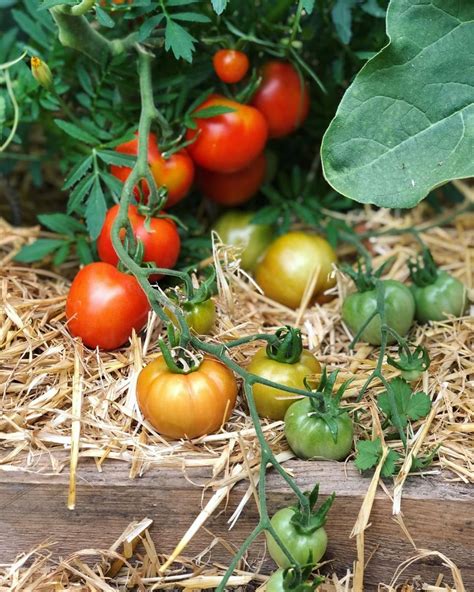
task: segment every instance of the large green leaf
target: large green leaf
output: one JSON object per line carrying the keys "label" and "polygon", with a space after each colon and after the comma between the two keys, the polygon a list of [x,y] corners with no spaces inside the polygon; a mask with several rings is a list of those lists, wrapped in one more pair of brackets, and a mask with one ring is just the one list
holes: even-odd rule
{"label": "large green leaf", "polygon": [[346,93],[324,137],[321,151],[324,173],[329,183],[339,192],[357,201],[388,207],[413,207],[436,186],[452,179],[474,176],[474,0],[392,0],[387,11],[387,33],[391,42],[363,67]]}

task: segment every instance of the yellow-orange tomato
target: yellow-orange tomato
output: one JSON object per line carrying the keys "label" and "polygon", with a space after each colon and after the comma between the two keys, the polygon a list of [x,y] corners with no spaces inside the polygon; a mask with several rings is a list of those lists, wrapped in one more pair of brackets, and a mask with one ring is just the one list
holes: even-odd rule
{"label": "yellow-orange tomato", "polygon": [[173,439],[184,438],[194,438],[217,431],[228,419],[235,405],[238,388],[236,380],[231,370],[216,359],[205,357],[198,369],[187,374],[174,373],[167,366],[162,355],[146,366],[140,373],[137,384],[137,398],[140,409],[144,416],[159,433]]}
{"label": "yellow-orange tomato", "polygon": [[317,277],[313,293],[314,298],[329,288],[335,286],[335,279],[331,277],[332,266],[337,260],[336,254],[330,244],[322,237],[300,231],[293,231],[279,237],[269,246],[264,257],[257,267],[255,277],[258,284],[267,296],[280,303],[292,308],[297,308],[300,304],[306,288],[313,275],[317,272]]}

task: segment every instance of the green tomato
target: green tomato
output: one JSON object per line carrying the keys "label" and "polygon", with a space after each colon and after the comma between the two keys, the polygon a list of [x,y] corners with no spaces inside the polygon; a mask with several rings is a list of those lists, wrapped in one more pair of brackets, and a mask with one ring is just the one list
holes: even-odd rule
{"label": "green tomato", "polygon": [[[385,312],[387,325],[392,328],[401,336],[406,336],[413,322],[415,311],[415,301],[409,288],[395,280],[383,280],[385,291]],[[355,292],[345,298],[342,309],[342,318],[355,335],[377,308],[377,290],[373,289],[365,292]],[[381,321],[380,316],[376,315],[362,332],[361,338],[372,345],[381,345]],[[397,340],[389,333],[387,343],[393,343]]]}
{"label": "green tomato", "polygon": [[316,414],[310,399],[306,397],[291,405],[285,415],[285,433],[289,446],[298,457],[304,459],[317,457],[333,460],[344,460],[352,449],[353,435],[353,422],[347,413],[343,413],[331,419],[337,430],[336,440],[324,419]]}
{"label": "green tomato", "polygon": [[[302,533],[296,526],[290,522],[295,512],[295,508],[289,507],[278,510],[271,519],[271,523],[277,534],[296,562],[303,566],[308,562],[310,554],[312,562],[316,563],[320,561],[326,551],[328,539],[325,529],[322,527],[309,534]],[[290,562],[270,533],[266,532],[267,544],[269,554],[279,567],[284,568],[290,567]]]}
{"label": "green tomato", "polygon": [[437,279],[433,283],[423,287],[412,285],[411,288],[415,301],[416,307],[416,317],[419,322],[424,323],[431,321],[440,321],[445,319],[447,315],[461,316],[465,310],[466,302],[466,289],[463,283],[444,271],[438,271]]}
{"label": "green tomato", "polygon": [[[304,379],[308,376],[321,373],[321,367],[316,358],[307,350],[303,350],[299,361],[293,364],[274,360],[269,358],[266,353],[266,347],[262,347],[254,356],[247,369],[251,373],[263,378],[288,386],[305,390]],[[256,408],[260,416],[276,420],[282,420],[287,410],[295,401],[295,396],[288,392],[262,384],[254,384],[253,392]]]}
{"label": "green tomato", "polygon": [[265,588],[265,592],[283,592],[285,591],[283,574],[284,576],[284,569],[277,569],[271,576],[266,583]]}
{"label": "green tomato", "polygon": [[234,210],[226,213],[219,218],[214,227],[214,229],[225,244],[242,247],[241,260],[241,265],[242,269],[249,271],[253,270],[262,257],[266,249],[273,239],[274,233],[273,227],[269,225],[259,224],[252,224],[251,220],[255,216],[255,212],[245,212]]}
{"label": "green tomato", "polygon": [[[214,301],[212,299],[208,299],[199,303],[190,303],[188,302],[181,305],[183,310],[186,321],[190,329],[200,335],[206,335],[211,331],[214,325],[216,317],[216,309]],[[175,326],[179,327],[178,321],[173,313],[169,309],[165,309],[165,312]]]}

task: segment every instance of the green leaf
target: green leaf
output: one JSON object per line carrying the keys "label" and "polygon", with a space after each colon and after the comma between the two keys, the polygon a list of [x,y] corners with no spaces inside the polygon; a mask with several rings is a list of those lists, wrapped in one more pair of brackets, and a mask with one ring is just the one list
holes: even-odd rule
{"label": "green leaf", "polygon": [[96,8],[96,14],[97,20],[99,23],[101,25],[108,28],[112,28],[116,25],[114,21],[103,9],[96,5],[95,10]]}
{"label": "green leaf", "polygon": [[212,0],[212,5],[215,12],[219,15],[223,13],[228,3],[228,0]]}
{"label": "green leaf", "polygon": [[233,112],[236,110],[231,107],[221,106],[217,105],[217,106],[206,107],[197,111],[195,111],[190,115],[194,118],[199,119],[203,119],[210,118],[227,113]]}
{"label": "green leaf", "polygon": [[147,19],[140,27],[139,32],[138,30],[139,41],[143,42],[148,38],[155,29],[164,20],[165,15],[162,13]]}
{"label": "green leaf", "polygon": [[78,237],[76,243],[76,251],[78,256],[81,263],[86,264],[90,263],[94,261],[90,247],[87,241],[82,237]]}
{"label": "green leaf", "polygon": [[138,158],[134,155],[124,154],[119,152],[106,150],[102,150],[97,152],[97,156],[106,163],[109,164],[120,166],[132,167],[135,163]]}
{"label": "green leaf", "polygon": [[32,244],[24,246],[14,258],[16,261],[24,263],[29,263],[43,259],[47,255],[66,244],[63,239],[38,239]]}
{"label": "green leaf", "polygon": [[68,177],[67,177],[63,186],[63,190],[67,190],[80,181],[80,180],[87,172],[92,165],[93,161],[92,156],[87,156],[85,159],[77,163],[77,165],[73,168]]}
{"label": "green leaf", "polygon": [[87,144],[94,145],[98,143],[97,139],[87,132],[74,124],[64,121],[60,119],[54,119],[54,121],[58,127],[71,137]]}
{"label": "green leaf", "polygon": [[378,0],[367,0],[361,7],[366,13],[378,18],[384,18],[386,14],[385,10],[378,5]]}
{"label": "green leaf", "polygon": [[278,219],[280,215],[280,211],[278,207],[274,206],[265,206],[257,212],[255,216],[251,220],[251,224],[274,224]]}
{"label": "green leaf", "polygon": [[56,252],[53,259],[53,265],[58,266],[62,264],[66,260],[70,253],[70,242],[65,242]]}
{"label": "green leaf", "polygon": [[72,5],[77,4],[77,0],[44,0],[38,9],[39,11],[51,8],[58,5]]}
{"label": "green leaf", "polygon": [[[388,420],[399,429],[406,427],[409,419],[416,420],[427,415],[431,407],[431,401],[427,394],[421,392],[414,394],[409,384],[402,377],[396,377],[389,382],[387,391],[380,394],[378,398],[377,403],[382,412],[386,415]],[[389,395],[393,395],[394,410],[392,407]]]}
{"label": "green leaf", "polygon": [[171,17],[175,20],[180,20],[188,22],[193,22],[206,23],[210,22],[210,18],[205,15],[199,13],[193,12],[183,12],[181,13],[174,13]]}
{"label": "green leaf", "polygon": [[315,0],[302,0],[302,5],[307,14],[311,14],[313,12],[315,3]]}
{"label": "green leaf", "polygon": [[390,449],[387,455],[381,470],[381,477],[388,477],[392,476],[397,473],[396,465],[401,458],[399,453],[391,449]]}
{"label": "green leaf", "polygon": [[355,466],[362,471],[375,467],[379,461],[382,453],[382,447],[380,437],[372,441],[366,440],[359,440],[356,444],[356,448],[357,454],[355,460]]}
{"label": "green leaf", "polygon": [[103,225],[107,208],[106,200],[99,180],[96,178],[91,192],[88,199],[86,207],[85,214],[87,228],[92,239],[95,240],[99,235]]}
{"label": "green leaf", "polygon": [[67,207],[67,212],[70,213],[77,210],[83,202],[86,196],[89,192],[94,182],[95,176],[91,174],[90,176],[84,177],[76,186],[69,196]]}
{"label": "green leaf", "polygon": [[194,50],[194,42],[197,40],[185,30],[182,26],[175,22],[170,18],[168,17],[165,32],[165,48],[168,52],[171,49],[176,59],[182,58],[189,62],[192,62],[192,53]]}
{"label": "green leaf", "polygon": [[52,214],[42,214],[37,216],[40,223],[54,232],[73,236],[77,232],[85,233],[85,227],[78,221],[74,218],[65,214],[59,213],[54,213]]}
{"label": "green leaf", "polygon": [[352,10],[357,3],[357,0],[337,0],[331,12],[331,16],[336,29],[336,31],[339,37],[344,44],[348,44],[350,42],[352,35]]}
{"label": "green leaf", "polygon": [[363,67],[346,93],[323,139],[321,155],[325,177],[337,191],[357,201],[395,208],[413,207],[435,187],[450,180],[474,176],[474,80],[472,74],[472,56],[474,52],[474,2],[453,0],[392,0],[387,11],[387,32],[391,42]]}

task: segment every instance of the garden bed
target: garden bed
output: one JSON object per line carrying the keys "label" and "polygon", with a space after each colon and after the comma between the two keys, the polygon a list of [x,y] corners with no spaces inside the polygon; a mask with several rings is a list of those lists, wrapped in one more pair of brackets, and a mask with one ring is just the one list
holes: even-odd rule
{"label": "garden bed", "polygon": [[[2,222],[1,256],[2,290],[1,360],[0,381],[4,386],[1,431],[1,506],[12,508],[0,551],[0,562],[12,562],[16,552],[28,550],[50,535],[57,543],[53,557],[63,557],[86,546],[105,548],[131,521],[152,518],[157,524],[151,535],[158,554],[169,554],[202,508],[206,499],[220,543],[215,545],[216,558],[202,555],[205,573],[216,573],[231,560],[227,545],[240,543],[257,518],[248,477],[258,468],[259,447],[243,401],[239,404],[222,432],[190,442],[167,442],[142,421],[136,406],[134,386],[138,372],[159,351],[156,342],[161,326],[153,315],[143,336],[134,336],[129,346],[115,352],[99,354],[82,347],[66,330],[64,309],[68,280],[76,268],[74,261],[57,270],[23,267],[12,261],[19,248],[39,235],[38,228],[14,228]],[[421,474],[397,480],[395,492],[388,481],[376,492],[377,480],[360,476],[351,465],[292,462],[283,434],[282,422],[264,422],[264,430],[273,450],[306,488],[318,480],[326,496],[334,489],[338,497],[328,525],[331,537],[330,558],[341,582],[328,589],[349,590],[352,583],[344,575],[357,557],[355,576],[360,579],[364,564],[367,591],[382,582],[388,585],[399,564],[426,551],[445,554],[446,567],[433,555],[410,568],[397,582],[420,573],[434,590],[445,589],[437,574],[443,573],[459,592],[458,565],[467,589],[474,584],[474,571],[469,562],[469,542],[472,538],[470,483],[474,482],[473,465],[472,371],[473,319],[469,316],[413,328],[412,342],[426,346],[433,362],[418,386],[430,395],[434,405],[428,418],[415,424],[407,448],[427,456],[437,447],[436,460]],[[357,437],[379,432],[374,396],[381,389],[375,382],[360,404],[354,399],[376,361],[376,349],[363,343],[349,351],[350,335],[340,321],[341,298],[352,287],[340,273],[331,302],[290,310],[263,297],[249,278],[241,273],[232,252],[217,246],[215,253],[219,281],[218,324],[211,338],[224,341],[289,324],[301,327],[307,345],[329,369],[339,368],[342,379],[353,379],[345,400],[358,412]],[[362,224],[377,236],[368,244],[374,255],[374,267],[394,256],[388,276],[405,281],[409,272],[405,261],[416,252],[416,241],[401,228],[423,225],[427,206],[422,205],[400,217],[367,208],[344,218],[351,224]],[[439,265],[464,282],[473,295],[472,259],[474,218],[466,214],[456,218],[451,227],[439,227],[431,217],[428,229],[420,234]],[[200,524],[191,543],[180,551],[180,557],[188,557],[187,574],[198,568],[197,556],[205,551],[210,536]],[[291,498],[274,475],[267,484],[272,509]],[[269,562],[262,564],[263,548],[257,546],[243,571],[269,573]],[[349,536],[363,502],[363,524],[372,523],[365,535],[365,561],[363,532],[350,541]],[[257,346],[249,343],[231,354],[238,363],[245,365]],[[176,515],[164,534],[159,524],[175,507]],[[133,577],[148,576],[148,559]],[[223,504],[236,483],[226,514],[220,514]],[[383,366],[387,379],[398,372],[389,366]],[[389,446],[401,452],[401,441],[389,442]],[[228,533],[226,522],[232,516],[235,527]]]}

